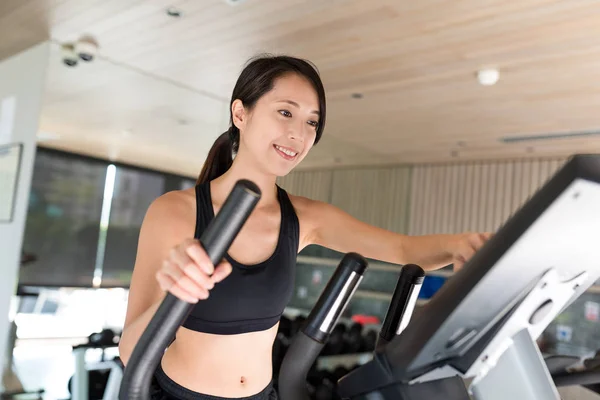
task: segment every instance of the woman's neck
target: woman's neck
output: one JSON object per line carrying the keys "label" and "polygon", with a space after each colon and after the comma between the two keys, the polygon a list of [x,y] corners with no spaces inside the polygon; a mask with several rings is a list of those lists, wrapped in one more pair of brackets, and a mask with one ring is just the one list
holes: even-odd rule
{"label": "woman's neck", "polygon": [[265,173],[238,162],[234,160],[233,164],[227,172],[214,180],[213,191],[216,191],[215,195],[219,200],[224,201],[226,197],[232,190],[236,182],[242,179],[250,180],[258,186],[261,191],[262,195],[257,207],[267,206],[277,201],[276,176],[265,174]]}

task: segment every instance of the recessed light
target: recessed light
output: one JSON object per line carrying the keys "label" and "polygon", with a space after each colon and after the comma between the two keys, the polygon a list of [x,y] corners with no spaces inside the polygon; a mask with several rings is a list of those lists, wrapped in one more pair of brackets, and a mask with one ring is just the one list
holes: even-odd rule
{"label": "recessed light", "polygon": [[355,99],[361,99],[365,96],[361,93],[352,93],[351,97]]}
{"label": "recessed light", "polygon": [[486,86],[492,86],[498,82],[500,73],[499,73],[498,69],[492,68],[485,68],[477,71],[477,78],[480,84]]}
{"label": "recessed light", "polygon": [[183,14],[183,12],[179,9],[175,7],[168,7],[166,11],[167,15],[172,17],[177,18],[181,17]]}

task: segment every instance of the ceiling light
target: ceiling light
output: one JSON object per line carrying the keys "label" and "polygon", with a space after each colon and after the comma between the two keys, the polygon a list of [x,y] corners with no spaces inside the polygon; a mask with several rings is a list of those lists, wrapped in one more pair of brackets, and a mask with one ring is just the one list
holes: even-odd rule
{"label": "ceiling light", "polygon": [[494,68],[486,68],[478,71],[477,73],[477,77],[480,84],[485,86],[489,86],[493,85],[497,83],[499,79],[499,71]]}

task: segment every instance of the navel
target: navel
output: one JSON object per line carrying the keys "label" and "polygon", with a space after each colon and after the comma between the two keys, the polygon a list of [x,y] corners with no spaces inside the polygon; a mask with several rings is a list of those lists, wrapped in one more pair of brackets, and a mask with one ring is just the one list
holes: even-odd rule
{"label": "navel", "polygon": [[243,384],[247,383],[246,382],[246,379],[243,375],[240,379],[240,383]]}

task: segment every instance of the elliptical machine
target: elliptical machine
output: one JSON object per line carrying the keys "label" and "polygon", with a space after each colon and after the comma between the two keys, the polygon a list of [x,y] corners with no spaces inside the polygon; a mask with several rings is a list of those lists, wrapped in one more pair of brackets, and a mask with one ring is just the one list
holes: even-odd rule
{"label": "elliptical machine", "polygon": [[[337,392],[342,399],[415,400],[420,399],[475,400],[560,400],[557,386],[600,384],[600,362],[587,362],[588,368],[574,372],[552,364],[543,358],[535,341],[555,318],[561,312],[600,278],[600,263],[597,252],[600,229],[600,155],[579,155],[572,158],[497,232],[495,236],[416,313],[409,324],[412,297],[417,289],[418,266],[404,266],[372,360],[347,374],[338,381]],[[307,400],[306,374],[322,347],[332,325],[325,316],[340,315],[348,300],[326,289],[284,357],[279,378],[281,400]],[[327,287],[349,286],[349,282],[340,282],[337,270]],[[364,263],[357,255],[346,255]],[[344,262],[337,269],[345,269]]]}

